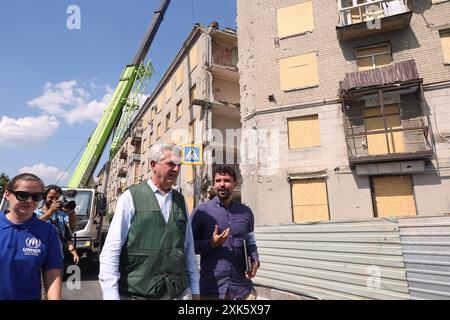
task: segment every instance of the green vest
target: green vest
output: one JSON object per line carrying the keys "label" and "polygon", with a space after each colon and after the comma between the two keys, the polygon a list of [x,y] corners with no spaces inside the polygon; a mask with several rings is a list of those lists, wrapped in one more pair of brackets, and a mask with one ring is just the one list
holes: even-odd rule
{"label": "green vest", "polygon": [[145,182],[138,185],[134,185],[129,188],[133,199],[135,213],[132,219],[127,239],[121,251],[119,270],[121,275],[119,282],[119,293],[129,295],[152,299],[160,298],[167,292],[172,299],[178,297],[189,285],[184,253],[186,229],[188,220],[183,196],[174,189],[172,193],[172,205],[168,222],[166,224],[156,197],[149,185]]}

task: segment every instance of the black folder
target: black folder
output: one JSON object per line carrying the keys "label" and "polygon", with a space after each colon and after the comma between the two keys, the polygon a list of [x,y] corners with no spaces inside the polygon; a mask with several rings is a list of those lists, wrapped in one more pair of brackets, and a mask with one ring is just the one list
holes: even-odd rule
{"label": "black folder", "polygon": [[250,273],[251,271],[251,262],[250,258],[248,254],[246,242],[246,240],[243,240],[243,244],[244,254],[245,264],[246,268],[245,269],[245,273]]}

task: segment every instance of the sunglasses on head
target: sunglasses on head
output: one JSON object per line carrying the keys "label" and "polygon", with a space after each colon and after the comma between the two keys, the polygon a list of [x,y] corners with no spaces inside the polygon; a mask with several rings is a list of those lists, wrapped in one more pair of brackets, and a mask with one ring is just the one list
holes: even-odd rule
{"label": "sunglasses on head", "polygon": [[30,193],[22,191],[19,191],[7,190],[14,195],[18,201],[25,201],[29,199],[31,197],[33,201],[41,201],[44,197],[44,193]]}

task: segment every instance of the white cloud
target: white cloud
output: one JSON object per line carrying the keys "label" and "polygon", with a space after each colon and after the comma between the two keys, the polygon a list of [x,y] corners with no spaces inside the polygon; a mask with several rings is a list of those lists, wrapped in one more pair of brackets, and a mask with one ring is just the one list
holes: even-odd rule
{"label": "white cloud", "polygon": [[16,147],[20,148],[26,146],[30,146],[35,145],[36,142],[43,141],[54,134],[58,130],[60,123],[55,116],[43,115],[38,117],[29,117],[14,119],[7,116],[2,116],[0,119],[0,146],[12,147]]}
{"label": "white cloud", "polygon": [[68,172],[62,172],[58,170],[58,168],[51,166],[47,166],[41,163],[33,165],[32,167],[23,167],[19,169],[19,173],[32,173],[38,176],[43,179],[46,184],[58,183],[59,184],[66,181],[68,177]]}
{"label": "white cloud", "polygon": [[52,115],[64,120],[69,124],[81,123],[85,121],[92,121],[96,123],[100,120],[104,110],[112,96],[113,90],[107,86],[104,88],[106,92],[100,100],[92,99],[89,93],[83,88],[79,86],[75,80],[71,80],[55,84],[47,82],[44,88],[44,93],[39,97],[27,102],[29,106],[38,108],[46,114]]}
{"label": "white cloud", "polygon": [[103,113],[112,97],[113,92],[110,87],[105,87],[107,92],[100,101],[95,99],[89,102],[85,101],[79,104],[74,108],[69,111],[65,114],[63,116],[67,123],[71,124],[83,122],[87,120],[93,121],[97,123],[102,117]]}

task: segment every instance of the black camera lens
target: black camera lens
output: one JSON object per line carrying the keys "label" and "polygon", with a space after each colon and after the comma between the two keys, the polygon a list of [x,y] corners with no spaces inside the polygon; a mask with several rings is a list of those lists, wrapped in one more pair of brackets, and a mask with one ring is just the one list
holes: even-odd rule
{"label": "black camera lens", "polygon": [[76,207],[76,202],[72,200],[73,201],[64,201],[62,204],[62,208],[69,210],[74,210]]}

